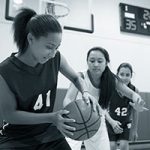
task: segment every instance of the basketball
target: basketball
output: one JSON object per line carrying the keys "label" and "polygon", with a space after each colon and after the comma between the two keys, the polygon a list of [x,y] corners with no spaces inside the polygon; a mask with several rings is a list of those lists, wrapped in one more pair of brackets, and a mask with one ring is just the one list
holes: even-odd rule
{"label": "basketball", "polygon": [[96,110],[95,112],[94,112],[91,104],[87,105],[82,99],[78,99],[80,100],[76,100],[68,104],[64,109],[69,111],[70,113],[64,116],[71,119],[75,119],[76,122],[67,123],[67,125],[69,125],[76,128],[73,135],[71,135],[65,134],[72,139],[80,141],[86,140],[90,138],[95,135],[95,134],[98,130],[100,126],[101,122],[101,117]]}

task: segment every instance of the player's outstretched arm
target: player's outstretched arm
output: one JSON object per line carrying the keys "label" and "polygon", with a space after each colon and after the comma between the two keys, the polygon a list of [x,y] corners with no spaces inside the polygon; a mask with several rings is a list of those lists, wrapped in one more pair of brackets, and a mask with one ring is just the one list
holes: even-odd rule
{"label": "player's outstretched arm", "polygon": [[123,83],[117,79],[116,80],[116,89],[124,96],[128,97],[128,98],[133,100],[133,102],[130,102],[130,105],[135,109],[140,112],[147,110],[148,110],[148,109],[144,107],[145,103],[145,102],[138,93],[135,92],[129,88]]}
{"label": "player's outstretched arm", "polygon": [[73,83],[71,83],[68,89],[64,99],[63,102],[63,107],[64,107],[70,103],[71,102],[75,100],[77,95],[79,91],[75,86]]}

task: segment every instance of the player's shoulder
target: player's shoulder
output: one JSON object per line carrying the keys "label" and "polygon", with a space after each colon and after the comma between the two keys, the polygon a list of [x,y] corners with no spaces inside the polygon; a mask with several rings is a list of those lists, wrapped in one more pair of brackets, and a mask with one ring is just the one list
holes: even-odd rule
{"label": "player's shoulder", "polygon": [[10,91],[7,83],[1,74],[0,75],[0,92],[3,92],[1,93],[8,91]]}
{"label": "player's shoulder", "polygon": [[0,73],[0,86],[4,85],[6,83],[4,79]]}
{"label": "player's shoulder", "polygon": [[10,60],[11,59],[7,58],[1,62],[0,65],[0,71],[4,69],[10,62]]}
{"label": "player's shoulder", "polygon": [[12,88],[11,87],[11,83],[9,83],[10,81],[6,79],[0,74],[0,98],[2,102],[6,102],[7,104],[7,100],[5,99],[9,98],[7,99],[11,98],[11,103],[13,98],[14,98],[14,94]]}

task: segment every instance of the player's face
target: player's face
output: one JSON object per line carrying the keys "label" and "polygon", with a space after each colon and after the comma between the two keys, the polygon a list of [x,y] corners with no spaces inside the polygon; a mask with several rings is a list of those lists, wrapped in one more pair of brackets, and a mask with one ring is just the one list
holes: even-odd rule
{"label": "player's face", "polygon": [[118,73],[118,75],[121,79],[126,85],[130,83],[128,82],[130,82],[132,77],[131,70],[127,67],[124,67],[120,68],[120,69]]}
{"label": "player's face", "polygon": [[91,74],[93,74],[101,76],[101,75],[105,69],[105,68],[107,64],[106,60],[103,54],[104,53],[102,53],[99,51],[91,51],[91,53],[90,53],[87,61],[89,72],[90,70]]}
{"label": "player's face", "polygon": [[50,59],[54,57],[55,57],[55,55],[59,46],[60,46],[61,41],[62,37],[62,34],[60,33],[51,33],[46,37],[43,36],[37,39],[33,37],[33,41],[31,43],[33,44],[30,44],[31,48],[31,51],[33,59],[39,63],[43,64],[49,60]]}

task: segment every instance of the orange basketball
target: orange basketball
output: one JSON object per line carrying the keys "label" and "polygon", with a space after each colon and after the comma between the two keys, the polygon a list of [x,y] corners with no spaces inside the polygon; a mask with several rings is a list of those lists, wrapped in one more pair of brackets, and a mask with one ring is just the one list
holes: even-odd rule
{"label": "orange basketball", "polygon": [[90,138],[95,135],[95,134],[98,130],[100,126],[101,122],[101,117],[96,110],[96,112],[93,111],[91,104],[88,105],[81,99],[77,100],[76,100],[68,104],[64,109],[69,111],[70,113],[64,116],[71,119],[75,119],[76,122],[67,123],[67,125],[69,125],[76,128],[75,132],[74,130],[74,135],[66,135],[72,139],[80,141],[86,140]]}

